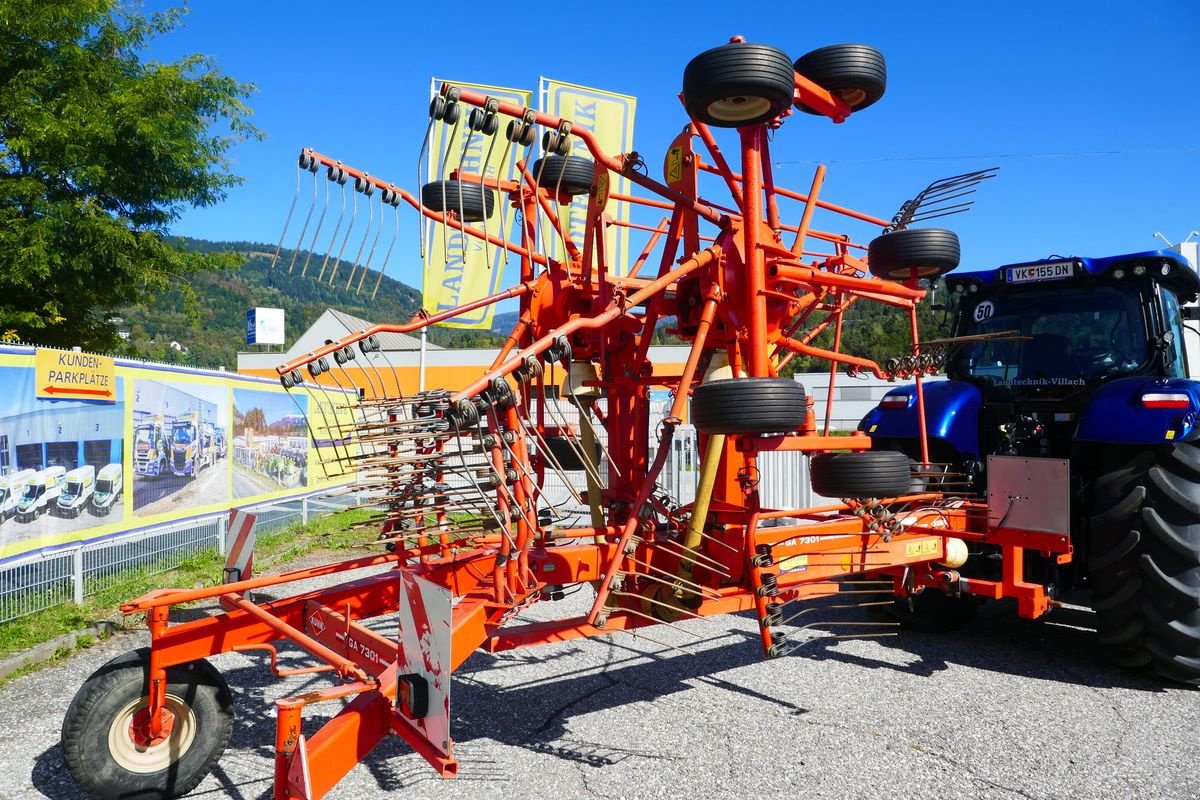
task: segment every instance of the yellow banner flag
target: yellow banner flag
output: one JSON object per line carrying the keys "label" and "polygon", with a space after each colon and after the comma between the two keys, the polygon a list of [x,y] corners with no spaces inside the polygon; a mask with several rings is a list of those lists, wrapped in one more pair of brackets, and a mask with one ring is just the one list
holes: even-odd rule
{"label": "yellow banner flag", "polygon": [[[500,290],[504,266],[508,257],[503,249],[440,223],[428,221],[424,228],[426,242],[423,284],[423,307],[431,313],[438,313],[493,294]],[[447,179],[451,171],[503,180],[517,180],[516,161],[524,149],[507,145],[503,131],[507,121],[501,121],[501,129],[494,137],[470,132],[465,119],[472,108],[462,105],[458,125],[435,123],[431,132],[427,162],[430,182]],[[516,211],[498,192],[495,196],[495,209],[485,222],[473,222],[471,226],[506,239],[510,237]],[[446,81],[453,85],[479,92],[502,101],[529,107],[533,92],[485,85]],[[440,324],[448,327],[486,329],[491,327],[495,306],[491,305],[454,317]],[[430,95],[438,91],[443,81],[434,79]]]}
{"label": "yellow banner flag", "polygon": [[[541,111],[571,121],[574,126],[587,129],[593,133],[601,150],[611,157],[632,151],[636,98],[544,78],[539,83]],[[605,243],[609,261],[608,267],[610,275],[623,276],[629,272],[629,228],[615,225],[609,228]],[[561,209],[560,218],[575,244],[582,248],[584,241],[588,195],[575,196],[569,207]],[[608,213],[613,219],[628,223],[630,213],[629,204],[624,202],[608,202]],[[627,178],[610,175],[609,194],[630,194],[631,183]],[[582,140],[571,137],[572,156],[592,158]],[[565,251],[553,233],[542,241],[555,243],[547,246],[555,258],[564,258]]]}

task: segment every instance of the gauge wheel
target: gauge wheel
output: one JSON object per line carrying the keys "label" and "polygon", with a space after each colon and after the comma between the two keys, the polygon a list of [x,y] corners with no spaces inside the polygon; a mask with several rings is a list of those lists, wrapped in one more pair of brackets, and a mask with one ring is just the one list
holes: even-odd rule
{"label": "gauge wheel", "polygon": [[950,272],[959,265],[961,256],[959,239],[953,231],[935,228],[911,228],[883,234],[870,242],[868,249],[868,268],[874,276],[888,280],[904,281],[912,278],[914,274],[918,278],[934,278]]}
{"label": "gauge wheel", "polygon": [[64,759],[72,776],[92,797],[101,800],[136,797],[177,797],[192,791],[211,770],[227,746],[233,723],[232,700],[228,687],[218,671],[203,659],[167,669],[164,732],[155,739],[148,731],[149,648],[141,648],[118,657],[97,670],[76,693],[63,722],[61,743]]}
{"label": "gauge wheel", "polygon": [[532,167],[532,174],[539,187],[572,196],[585,195],[591,191],[594,173],[593,160],[581,157],[552,154],[536,161]]}
{"label": "gauge wheel", "polygon": [[733,128],[765,123],[781,115],[793,101],[795,90],[795,81],[791,60],[782,50],[766,45],[737,42],[722,45],[703,52],[692,59],[685,68],[683,79],[684,104],[690,115],[698,121],[716,127]]}
{"label": "gauge wheel", "polygon": [[910,465],[910,459],[902,453],[891,451],[862,451],[860,452],[820,453],[812,457],[810,463],[810,475],[813,491],[820,495],[831,498],[876,498],[897,497],[910,493],[913,485],[913,475]]}
{"label": "gauge wheel", "polygon": [[691,410],[691,421],[699,431],[706,434],[769,433],[782,433],[797,430],[803,426],[807,415],[807,404],[804,386],[790,378],[734,378],[705,382],[693,390]]}
{"label": "gauge wheel", "polygon": [[[838,44],[819,48],[799,58],[793,65],[795,72],[812,81],[843,101],[854,111],[865,109],[879,100],[885,92],[887,75],[885,61],[881,52],[871,46],[860,44]],[[818,115],[823,113],[799,102],[794,106],[802,112]]]}
{"label": "gauge wheel", "polygon": [[478,184],[452,180],[430,182],[421,188],[421,199],[422,205],[436,212],[454,212],[464,222],[478,222],[491,217],[495,207],[495,192]]}

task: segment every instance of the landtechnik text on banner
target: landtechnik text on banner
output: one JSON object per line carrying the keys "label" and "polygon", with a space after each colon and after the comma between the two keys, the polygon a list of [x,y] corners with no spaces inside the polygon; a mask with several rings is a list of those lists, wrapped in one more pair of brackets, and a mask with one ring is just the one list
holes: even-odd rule
{"label": "landtechnik text on banner", "polygon": [[[590,130],[595,136],[598,146],[606,153],[627,153],[633,150],[633,138],[636,103],[636,97],[614,93],[544,78],[539,79],[539,97],[541,109],[548,114],[570,120],[574,126]],[[629,228],[613,225],[608,228],[605,244],[610,274],[623,277],[629,270]],[[578,246],[583,244],[589,196],[585,194],[574,197],[571,203],[560,207],[560,219]],[[616,221],[629,222],[629,203],[609,200],[606,213]],[[542,231],[543,241],[552,256],[563,259],[562,245],[546,224]],[[608,194],[630,194],[631,185],[627,178],[612,175]],[[571,136],[572,156],[591,158],[583,141]]]}
{"label": "landtechnik text on banner", "polygon": [[[423,308],[430,313],[437,313],[493,294],[501,290],[504,267],[510,255],[502,248],[484,245],[483,240],[428,220],[424,227]],[[518,180],[516,163],[525,150],[505,145],[503,138],[474,134],[461,121],[458,125],[434,125],[431,134],[427,158],[428,182],[446,180],[453,171],[500,180]],[[502,101],[528,107],[532,101],[532,92],[477,84],[449,82],[456,86],[480,92]],[[494,306],[488,305],[439,323],[447,327],[487,329],[491,328]],[[508,203],[497,200],[497,207],[485,223],[490,232],[509,239],[517,210]],[[431,97],[436,95],[444,81],[434,78],[431,87]]]}

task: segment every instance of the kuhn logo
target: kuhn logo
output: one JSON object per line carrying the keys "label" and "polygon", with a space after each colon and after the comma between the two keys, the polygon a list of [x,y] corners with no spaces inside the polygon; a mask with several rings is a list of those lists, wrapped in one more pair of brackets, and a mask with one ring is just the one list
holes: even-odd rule
{"label": "kuhn logo", "polygon": [[321,616],[318,612],[315,612],[309,616],[309,624],[313,631],[318,635],[322,634],[326,626]]}

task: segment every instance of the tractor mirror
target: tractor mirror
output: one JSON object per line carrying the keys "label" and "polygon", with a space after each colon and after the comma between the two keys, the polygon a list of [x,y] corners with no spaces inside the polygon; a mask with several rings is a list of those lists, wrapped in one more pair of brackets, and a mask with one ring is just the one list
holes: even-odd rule
{"label": "tractor mirror", "polygon": [[1182,308],[1182,315],[1185,320],[1192,321],[1200,320],[1200,305],[1187,305]]}

